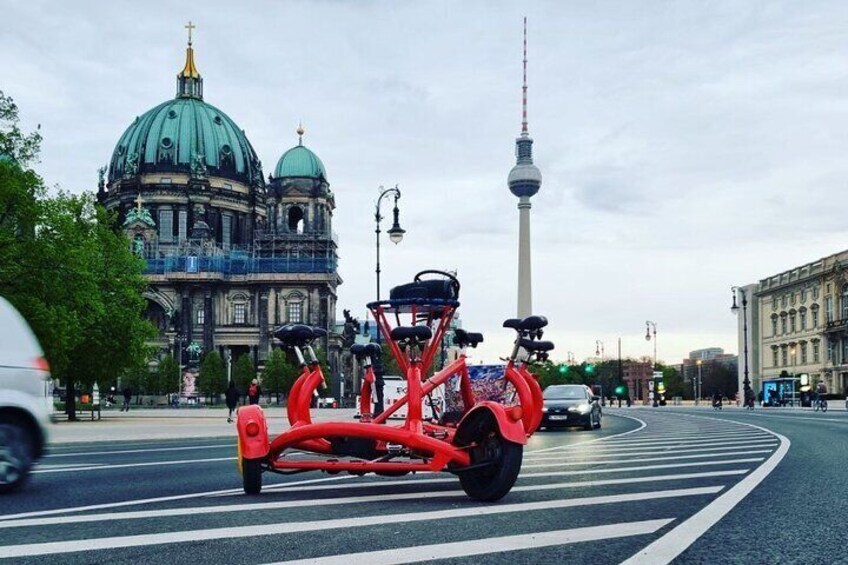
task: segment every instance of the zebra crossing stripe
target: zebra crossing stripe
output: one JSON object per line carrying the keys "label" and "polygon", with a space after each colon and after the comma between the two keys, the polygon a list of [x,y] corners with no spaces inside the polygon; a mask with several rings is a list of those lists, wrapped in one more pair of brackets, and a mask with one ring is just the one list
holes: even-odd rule
{"label": "zebra crossing stripe", "polygon": [[[301,507],[305,501],[299,499],[273,502],[223,505],[96,514],[87,514],[47,518],[36,518],[4,522],[0,522],[0,529],[40,526],[104,522],[123,520],[152,519],[169,517],[288,509]],[[513,487],[512,492],[529,492],[616,485],[634,484],[735,476],[746,474],[751,469],[733,469],[733,470],[623,478],[565,482],[536,485],[525,485]],[[309,502],[309,506],[335,506],[407,500],[465,497],[465,492],[455,487],[447,490],[377,495],[351,496],[322,499],[314,499]],[[426,485],[432,483],[449,481],[455,485],[456,479],[441,479],[422,482]]]}
{"label": "zebra crossing stripe", "polygon": [[648,500],[671,499],[694,496],[708,496],[720,492],[725,486],[717,486],[664,490],[581,498],[480,506],[472,506],[443,510],[394,514],[360,516],[348,518],[299,522],[284,522],[243,526],[164,532],[149,534],[84,539],[4,546],[0,546],[0,559],[17,558],[45,555],[58,555],[83,551],[90,552],[113,548],[147,547],[190,542],[247,538],[379,525],[407,523],[467,517],[474,517],[605,504],[615,504]]}
{"label": "zebra crossing stripe", "polygon": [[583,542],[603,540],[649,534],[655,532],[673,521],[673,519],[659,519],[637,522],[621,523],[518,535],[469,540],[457,542],[405,547],[385,550],[311,558],[293,561],[279,562],[272,565],[290,565],[307,561],[315,565],[346,565],[359,562],[371,565],[388,565],[421,562],[442,559],[458,558],[513,551],[565,545]]}

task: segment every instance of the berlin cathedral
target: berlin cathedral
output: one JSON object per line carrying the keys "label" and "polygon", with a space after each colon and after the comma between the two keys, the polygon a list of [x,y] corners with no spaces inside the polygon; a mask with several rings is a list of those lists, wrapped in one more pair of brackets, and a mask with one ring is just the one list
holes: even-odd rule
{"label": "berlin cathedral", "polygon": [[322,327],[331,332],[322,345],[334,375],[340,364],[341,336],[334,332],[337,290],[342,281],[337,271],[337,239],[331,228],[335,202],[322,160],[302,143],[304,129],[297,128],[298,144],[284,152],[266,180],[258,157],[244,131],[225,113],[204,100],[203,80],[195,64],[190,25],[185,64],[177,76],[177,95],[135,118],[117,142],[108,167],[99,170],[98,202],[117,213],[134,251],[146,260],[145,276],[148,282],[146,315],[160,331],[156,343],[163,356],[169,351],[184,362],[216,349],[226,361],[248,353],[258,369],[271,351],[273,326],[296,321]]}

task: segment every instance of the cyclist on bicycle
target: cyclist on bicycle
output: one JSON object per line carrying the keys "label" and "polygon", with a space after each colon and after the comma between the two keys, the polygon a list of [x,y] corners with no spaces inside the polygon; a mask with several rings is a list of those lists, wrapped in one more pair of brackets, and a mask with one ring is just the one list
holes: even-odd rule
{"label": "cyclist on bicycle", "polygon": [[720,392],[716,390],[713,394],[712,397],[712,401],[713,407],[721,407],[722,405],[722,397]]}
{"label": "cyclist on bicycle", "polygon": [[825,398],[827,394],[827,385],[823,380],[818,382],[816,386],[817,403],[820,405]]}

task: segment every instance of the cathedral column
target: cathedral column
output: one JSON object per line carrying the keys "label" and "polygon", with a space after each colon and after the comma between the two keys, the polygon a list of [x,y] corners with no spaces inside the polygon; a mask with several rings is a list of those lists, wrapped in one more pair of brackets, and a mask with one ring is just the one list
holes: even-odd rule
{"label": "cathedral column", "polygon": [[206,287],[204,290],[204,317],[203,340],[203,351],[208,352],[214,350],[214,340],[215,320],[213,302],[213,293],[211,287]]}
{"label": "cathedral column", "polygon": [[258,319],[259,331],[259,349],[258,356],[259,360],[263,362],[267,359],[269,347],[269,322],[268,318],[269,312],[269,292],[268,288],[262,287],[259,291]]}
{"label": "cathedral column", "polygon": [[181,332],[185,340],[189,343],[191,342],[192,334],[192,311],[191,292],[189,288],[184,287],[181,291]]}

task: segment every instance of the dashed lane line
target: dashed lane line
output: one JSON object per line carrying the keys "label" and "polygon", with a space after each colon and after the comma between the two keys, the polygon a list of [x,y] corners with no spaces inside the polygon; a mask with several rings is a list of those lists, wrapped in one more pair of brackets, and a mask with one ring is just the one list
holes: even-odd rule
{"label": "dashed lane line", "polygon": [[263,536],[278,535],[380,525],[431,521],[545,510],[605,504],[616,504],[649,500],[672,499],[694,496],[709,496],[724,490],[723,485],[693,488],[643,492],[604,496],[484,506],[469,506],[445,510],[392,514],[360,516],[349,518],[299,522],[286,521],[278,523],[179,531],[162,532],[151,534],[97,538],[4,546],[0,547],[0,558],[18,558],[45,555],[58,555],[84,551],[91,552],[105,549],[158,546],[179,543],[250,538],[254,539]]}
{"label": "dashed lane line", "polygon": [[[347,565],[351,563],[367,563],[371,565],[389,565],[422,562],[442,559],[459,558],[547,547],[559,546],[583,542],[605,540],[642,535],[653,533],[672,522],[673,518],[637,522],[621,523],[519,535],[497,537],[439,544],[423,545],[385,550],[329,556],[308,559],[309,563],[315,565]],[[304,560],[279,562],[272,565],[289,565],[306,562]]]}
{"label": "dashed lane line", "polygon": [[[737,424],[748,426],[774,434],[780,441],[780,446],[769,459],[723,494],[685,521],[625,561],[622,565],[658,565],[670,563],[729,512],[740,502],[776,468],[788,451],[791,444],[790,440],[784,436],[753,424],[737,422]],[[689,416],[696,418],[707,418],[700,416]]]}
{"label": "dashed lane line", "polygon": [[[198,507],[81,515],[46,518],[33,518],[22,520],[0,522],[0,529],[39,526],[46,526],[159,518],[196,515],[277,510],[303,507],[304,500],[288,500],[272,502],[236,504]],[[750,468],[719,471],[638,477],[554,483],[550,484],[517,486],[511,492],[531,492],[616,485],[622,485],[739,476],[748,473]],[[465,492],[460,489],[448,489],[450,490],[358,496],[352,496],[309,500],[309,507],[350,505],[394,501],[465,497]],[[426,485],[448,481],[442,480],[426,481]]]}

